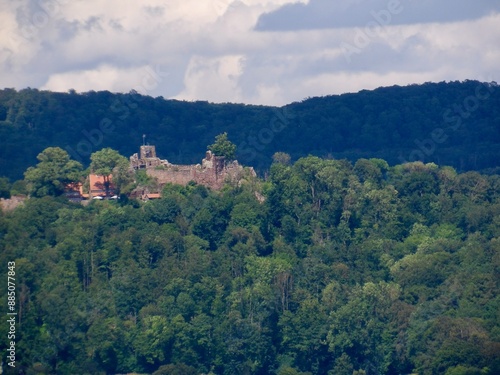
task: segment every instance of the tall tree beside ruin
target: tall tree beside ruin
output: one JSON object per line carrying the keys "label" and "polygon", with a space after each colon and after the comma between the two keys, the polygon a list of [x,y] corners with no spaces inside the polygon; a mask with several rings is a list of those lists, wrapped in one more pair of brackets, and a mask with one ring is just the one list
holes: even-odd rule
{"label": "tall tree beside ruin", "polygon": [[25,178],[28,183],[28,189],[31,194],[39,197],[49,195],[57,196],[62,194],[67,184],[80,180],[83,167],[79,162],[72,160],[66,151],[58,147],[48,147],[36,157],[40,161],[37,166],[28,168],[25,173]]}
{"label": "tall tree beside ruin", "polygon": [[229,140],[226,132],[217,135],[215,139],[215,143],[207,147],[213,154],[217,156],[221,156],[225,157],[226,161],[230,161],[235,159],[236,145]]}
{"label": "tall tree beside ruin", "polygon": [[128,170],[129,164],[127,159],[116,151],[110,148],[105,148],[92,154],[90,168],[92,173],[103,176],[106,193],[107,197],[109,193],[111,176],[113,178],[114,184],[118,191],[122,189],[129,182],[128,174],[129,176]]}

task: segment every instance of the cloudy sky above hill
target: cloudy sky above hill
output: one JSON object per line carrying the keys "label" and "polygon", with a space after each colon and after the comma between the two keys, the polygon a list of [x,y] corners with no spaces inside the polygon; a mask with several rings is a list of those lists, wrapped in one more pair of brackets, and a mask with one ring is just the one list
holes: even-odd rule
{"label": "cloudy sky above hill", "polygon": [[281,105],[309,97],[371,89],[381,86],[402,85],[432,81],[476,79],[483,81],[500,81],[500,0],[165,0],[0,0],[0,88],[11,87],[19,89],[28,87],[60,91],[74,89],[78,92],[105,90],[120,92],[135,90],[144,94],[179,99]]}

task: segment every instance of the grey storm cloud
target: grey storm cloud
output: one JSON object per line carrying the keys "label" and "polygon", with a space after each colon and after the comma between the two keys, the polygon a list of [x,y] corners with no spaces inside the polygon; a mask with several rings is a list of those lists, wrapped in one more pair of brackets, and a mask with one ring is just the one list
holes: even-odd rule
{"label": "grey storm cloud", "polygon": [[314,29],[359,27],[365,25],[376,17],[383,17],[386,12],[392,9],[397,10],[391,16],[390,20],[392,25],[398,25],[439,22],[441,23],[477,19],[492,13],[498,13],[500,9],[500,0],[404,0],[373,0],[369,1],[351,0],[310,0],[307,4],[299,3],[287,4],[274,11],[261,15],[255,27],[256,31],[288,31]]}

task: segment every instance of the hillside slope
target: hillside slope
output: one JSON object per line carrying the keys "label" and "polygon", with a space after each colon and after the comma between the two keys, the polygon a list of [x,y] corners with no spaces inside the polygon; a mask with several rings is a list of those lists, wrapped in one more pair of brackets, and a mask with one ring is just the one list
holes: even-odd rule
{"label": "hillside slope", "polygon": [[[212,191],[195,184],[165,186],[161,199],[142,202],[131,199],[92,201],[85,206],[50,196],[29,198],[21,207],[9,212],[0,211],[0,278],[15,278],[16,297],[0,298],[0,310],[18,313],[15,342],[17,365],[5,374],[191,374],[306,375],[399,374],[493,375],[500,374],[500,175],[483,175],[476,172],[457,173],[451,168],[416,162],[389,168],[384,161],[361,159],[354,163],[306,156],[293,164],[273,163],[268,179]],[[0,339],[0,352],[11,353],[10,341]],[[8,337],[9,324],[0,324],[0,337]]]}
{"label": "hillside slope", "polygon": [[485,84],[475,81],[432,83],[402,87],[396,86],[350,94],[313,98],[279,108],[238,104],[213,104],[205,102],[187,102],[142,96],[134,92],[126,94],[114,94],[109,92],[57,93],[28,89],[21,90],[5,89],[0,91],[0,175],[15,179],[21,178],[24,170],[36,162],[36,155],[48,146],[59,146],[69,151],[74,158],[87,165],[90,153],[105,147],[112,147],[127,156],[137,151],[144,133],[148,142],[157,146],[159,156],[175,163],[191,163],[199,161],[216,134],[226,131],[238,147],[238,159],[244,164],[251,165],[262,171],[269,167],[272,154],[277,151],[289,152],[295,160],[309,154],[354,160],[363,157],[376,157],[385,159],[392,165],[414,160],[450,165],[460,170],[478,170],[497,167],[500,154],[500,89],[496,83]]}

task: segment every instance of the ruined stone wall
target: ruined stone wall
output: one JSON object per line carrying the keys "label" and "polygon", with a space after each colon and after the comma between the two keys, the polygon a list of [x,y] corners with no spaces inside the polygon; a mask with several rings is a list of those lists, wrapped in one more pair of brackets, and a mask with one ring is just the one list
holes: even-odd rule
{"label": "ruined stone wall", "polygon": [[[136,153],[130,157],[131,168],[134,169],[144,168],[149,176],[156,178],[160,186],[170,183],[175,184],[186,185],[191,181],[208,187],[215,190],[220,190],[226,181],[238,182],[242,176],[244,169],[236,161],[226,164],[224,158],[213,155],[210,151],[207,151],[206,156],[202,161],[202,164],[192,165],[178,165],[172,164],[165,160],[161,160],[156,157],[154,146],[142,146],[140,152],[141,158]],[[255,176],[255,173],[251,167],[249,172]]]}
{"label": "ruined stone wall", "polygon": [[[163,169],[155,168],[147,168],[147,174],[157,179],[160,185],[164,185],[170,183],[175,184],[186,185],[191,181],[208,187],[215,190],[220,190],[226,181],[238,182],[244,174],[244,170],[243,167],[236,163],[232,163],[220,169],[212,167],[208,168],[204,168],[199,165],[176,165],[169,167],[164,167]],[[250,174],[255,175],[253,168],[250,168]]]}
{"label": "ruined stone wall", "polygon": [[195,174],[194,172],[195,166],[187,165],[177,165],[170,167],[163,167],[162,169],[156,168],[147,168],[147,174],[157,179],[159,184],[163,185],[168,183],[185,185],[194,179]]}
{"label": "ruined stone wall", "polygon": [[221,188],[227,176],[226,172],[216,173],[216,168],[203,168],[199,165],[175,165],[170,167],[166,167],[162,169],[154,168],[147,169],[147,174],[157,179],[160,185],[164,185],[168,183],[186,185],[191,181],[201,184],[216,190]]}

